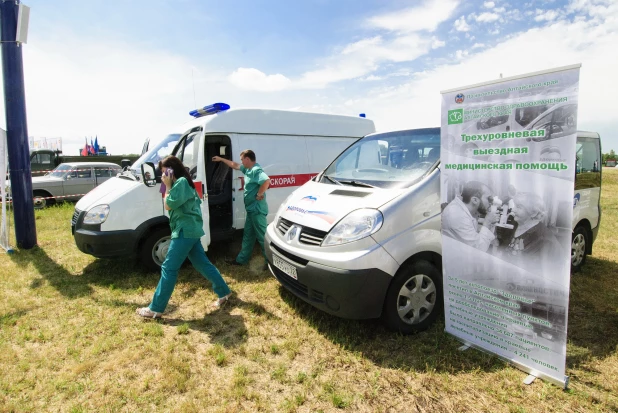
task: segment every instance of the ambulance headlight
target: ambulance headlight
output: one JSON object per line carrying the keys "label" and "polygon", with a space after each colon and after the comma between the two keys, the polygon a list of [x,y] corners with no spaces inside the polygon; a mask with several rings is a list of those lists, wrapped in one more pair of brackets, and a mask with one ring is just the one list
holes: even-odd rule
{"label": "ambulance headlight", "polygon": [[373,209],[360,209],[350,213],[345,217],[331,230],[322,243],[322,246],[334,246],[356,241],[371,235],[379,230],[383,223],[383,216],[380,211]]}
{"label": "ambulance headlight", "polygon": [[108,216],[110,210],[109,205],[100,205],[95,207],[88,211],[84,218],[83,223],[86,224],[100,224],[105,222]]}

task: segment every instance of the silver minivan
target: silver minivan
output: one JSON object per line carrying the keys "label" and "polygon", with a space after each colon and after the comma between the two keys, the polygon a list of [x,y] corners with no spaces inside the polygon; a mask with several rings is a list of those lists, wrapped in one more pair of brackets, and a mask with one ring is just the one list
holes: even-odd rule
{"label": "silver minivan", "polygon": [[[265,244],[270,271],[286,289],[306,302],[328,313],[344,318],[355,319],[382,318],[390,329],[407,334],[428,328],[436,319],[442,308],[441,203],[439,159],[440,155],[440,128],[426,128],[368,135],[349,147],[315,178],[295,191],[282,203],[266,233]],[[600,171],[589,166],[600,152],[599,134],[578,133],[578,167],[574,197],[572,261],[574,269],[578,269],[590,252],[600,224]]]}
{"label": "silver minivan", "polygon": [[268,227],[265,243],[270,270],[283,286],[302,299],[320,309],[343,318],[361,319],[383,317],[391,328],[407,333],[429,327],[436,318],[442,303],[441,243],[440,226],[440,177],[439,172],[440,128],[429,128],[368,135],[348,148],[318,176],[294,192],[281,206],[272,224]]}

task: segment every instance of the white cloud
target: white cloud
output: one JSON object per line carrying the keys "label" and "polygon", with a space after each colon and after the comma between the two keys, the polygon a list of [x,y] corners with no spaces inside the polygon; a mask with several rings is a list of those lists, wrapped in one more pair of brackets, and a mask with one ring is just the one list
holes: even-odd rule
{"label": "white cloud", "polygon": [[[434,36],[429,36],[425,31],[434,31],[438,25],[448,19],[459,3],[459,0],[430,0],[418,6],[369,18],[367,22],[371,27],[389,32],[359,40],[337,49],[332,55],[321,60],[317,69],[306,71],[298,79],[289,79],[281,74],[268,76],[256,69],[238,69],[227,78],[236,86],[251,90],[267,90],[323,88],[332,83],[354,79],[366,80],[364,77],[379,69],[384,63],[398,63],[412,61],[434,49],[443,47],[446,43]],[[255,89],[259,84],[262,89]]]}
{"label": "white cloud", "polygon": [[157,141],[182,122],[188,120],[187,114],[194,106],[191,65],[184,57],[116,41],[106,43],[70,33],[55,34],[47,32],[44,39],[35,34],[31,36],[29,44],[24,47],[24,71],[29,135],[36,137],[62,137],[64,153],[77,154],[78,148],[84,144],[84,137],[98,137],[99,144],[107,147],[108,152],[114,154],[139,152],[145,139],[149,137]]}
{"label": "white cloud", "polygon": [[434,37],[435,38],[432,38],[431,48],[434,49],[440,48],[446,45],[445,41],[440,40]]}
{"label": "white cloud", "polygon": [[536,15],[534,19],[536,21],[552,21],[556,19],[559,15],[559,13],[555,10],[549,10],[545,11],[537,9],[536,11]]}
{"label": "white cloud", "polygon": [[233,85],[241,89],[265,92],[271,92],[283,90],[291,85],[291,80],[281,74],[268,75],[254,68],[239,68],[228,76],[228,81]]}
{"label": "white cloud", "polygon": [[433,39],[412,33],[386,40],[381,37],[367,39],[348,45],[339,53],[325,60],[322,68],[306,72],[295,82],[294,86],[300,88],[323,88],[330,83],[362,77],[378,69],[383,62],[400,62],[411,61],[429,52],[434,44]]}
{"label": "white cloud", "polygon": [[493,22],[499,19],[500,17],[498,14],[489,12],[484,12],[475,17],[475,20],[478,22],[488,23]]}
{"label": "white cloud", "polygon": [[364,78],[362,78],[359,80],[366,81],[374,81],[383,80],[384,78],[380,76],[372,75],[370,75]]}
{"label": "white cloud", "polygon": [[[138,152],[145,137],[159,139],[188,119],[188,110],[218,101],[229,103],[234,107],[246,106],[354,114],[365,112],[383,130],[440,125],[440,90],[496,79],[502,73],[507,76],[582,62],[579,128],[600,131],[605,148],[618,150],[618,140],[614,133],[618,126],[609,97],[618,94],[618,83],[612,81],[618,69],[614,48],[618,41],[618,2],[610,0],[574,1],[565,9],[573,21],[554,20],[542,27],[515,34],[490,47],[479,43],[458,52],[450,51],[422,72],[415,71],[416,65],[404,64],[427,54],[442,42],[427,29],[416,31],[418,27],[433,27],[435,23],[408,29],[381,28],[380,34],[343,45],[297,78],[266,74],[256,69],[225,70],[211,67],[208,63],[137,45],[113,41],[95,41],[79,34],[39,37],[32,32],[29,45],[24,46],[24,63],[30,136],[63,136],[66,152],[76,153],[85,136],[94,136],[113,153]],[[280,88],[278,93],[266,93],[234,87],[229,82],[233,79],[240,85],[262,84],[262,88]],[[336,81],[358,79],[366,82],[349,82],[342,87],[324,87]],[[195,93],[192,80],[192,67],[199,68],[194,70]],[[467,22],[476,21],[472,15],[467,17]],[[508,19],[509,10],[500,16]],[[280,69],[270,73],[285,73]],[[199,54],[209,56],[207,50]]]}
{"label": "white cloud", "polygon": [[495,3],[492,1],[487,1],[483,3],[483,5],[486,9],[487,8],[491,9],[495,7]]}
{"label": "white cloud", "polygon": [[370,18],[369,23],[372,27],[385,30],[402,32],[435,31],[439,24],[447,20],[459,4],[461,0],[429,0],[424,2],[421,6],[408,8],[406,9]]}
{"label": "white cloud", "polygon": [[466,32],[470,30],[471,28],[467,23],[465,17],[466,16],[461,16],[460,18],[455,21],[454,26],[456,30],[462,32]]}
{"label": "white cloud", "polygon": [[455,52],[455,56],[457,60],[460,60],[467,56],[470,53],[466,50],[458,50]]}
{"label": "white cloud", "polygon": [[[618,7],[608,8],[604,19],[599,26],[595,20],[574,23],[559,21],[545,27],[532,29],[515,35],[511,38],[496,45],[479,51],[472,56],[465,56],[465,50],[456,54],[463,59],[453,64],[444,64],[433,69],[411,75],[411,80],[389,89],[382,90],[382,96],[372,91],[364,100],[358,100],[353,107],[357,110],[365,109],[369,118],[375,120],[378,130],[382,131],[407,128],[438,126],[440,121],[440,95],[439,91],[498,78],[501,72],[505,77],[582,62],[579,103],[578,128],[599,131],[604,139],[605,148],[618,148],[618,140],[613,132],[618,126],[613,107],[607,98],[618,94],[618,83],[612,81],[618,68],[614,50],[618,40],[618,31],[614,29],[618,16]],[[370,103],[373,110],[366,109]],[[526,57],[519,59],[513,59],[517,56]]]}

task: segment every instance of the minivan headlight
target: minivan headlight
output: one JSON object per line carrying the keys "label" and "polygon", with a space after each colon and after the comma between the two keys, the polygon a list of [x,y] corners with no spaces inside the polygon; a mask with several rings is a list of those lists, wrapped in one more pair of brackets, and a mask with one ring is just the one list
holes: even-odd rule
{"label": "minivan headlight", "polygon": [[86,224],[100,224],[106,221],[110,209],[109,205],[100,205],[95,207],[88,211],[84,218],[83,223]]}
{"label": "minivan headlight", "polygon": [[379,210],[373,209],[360,209],[350,213],[344,218],[331,230],[322,243],[322,246],[330,246],[339,245],[359,240],[371,235],[379,230],[383,223],[383,215]]}

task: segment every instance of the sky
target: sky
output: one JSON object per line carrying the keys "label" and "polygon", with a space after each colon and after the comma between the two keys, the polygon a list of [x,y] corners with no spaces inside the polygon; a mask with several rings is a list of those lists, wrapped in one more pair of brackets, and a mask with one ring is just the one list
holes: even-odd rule
{"label": "sky", "polygon": [[227,102],[232,108],[249,107],[354,115],[364,113],[375,122],[378,131],[440,126],[441,91],[510,76],[581,63],[578,129],[600,132],[604,152],[618,149],[618,119],[610,103],[618,93],[616,46],[618,42],[618,0],[490,1],[432,0],[231,0],[225,1],[175,0],[26,0],[31,9],[28,42],[23,49],[28,131],[34,138],[62,138],[64,153],[76,155],[86,139],[95,138],[113,154],[139,153],[146,137],[155,142],[172,132],[182,132],[181,125],[190,119],[188,111],[216,102]]}

